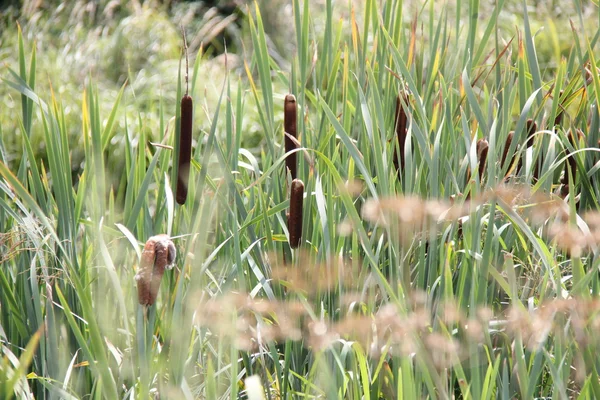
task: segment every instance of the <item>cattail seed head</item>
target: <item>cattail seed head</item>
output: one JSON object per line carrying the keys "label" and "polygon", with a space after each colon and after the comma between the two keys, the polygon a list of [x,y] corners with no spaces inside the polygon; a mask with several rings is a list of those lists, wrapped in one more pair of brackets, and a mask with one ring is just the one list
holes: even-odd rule
{"label": "cattail seed head", "polygon": [[481,181],[485,168],[486,161],[489,148],[489,142],[484,138],[477,140],[476,146],[477,154],[479,165],[479,178]]}
{"label": "cattail seed head", "polygon": [[187,196],[187,194],[192,146],[192,134],[193,112],[193,99],[187,94],[182,97],[181,102],[180,136],[180,140],[178,162],[178,174],[176,196],[176,201],[181,205],[185,204]]}
{"label": "cattail seed head", "polygon": [[[296,144],[288,135],[292,136],[293,138],[297,139],[297,108],[296,99],[293,94],[289,94],[285,97],[284,106],[284,135],[285,151],[286,153],[295,149],[296,149]],[[296,179],[297,175],[297,153],[292,154],[287,156],[286,161],[286,167],[290,172],[292,179]]]}
{"label": "cattail seed head", "polygon": [[559,196],[564,199],[569,193],[569,185],[567,184],[561,184],[559,188]]}
{"label": "cattail seed head", "polygon": [[[537,124],[533,119],[528,119],[527,122],[528,141],[527,144],[528,148],[534,144],[534,136],[537,130]],[[542,155],[540,153],[540,159],[536,162],[535,167],[533,173],[533,180],[538,182],[540,169],[540,164],[542,159]]]}
{"label": "cattail seed head", "polygon": [[[537,130],[537,123],[532,119],[528,119],[526,122],[525,128],[527,133],[526,145],[526,149],[527,148],[531,147],[534,143],[535,136],[534,136]],[[523,164],[523,160],[522,157],[519,161],[517,168],[517,174],[521,169]]]}
{"label": "cattail seed head", "polygon": [[527,119],[526,124],[527,138],[526,147],[531,147],[534,143],[535,136],[534,136],[537,130],[537,123],[532,119]]}
{"label": "cattail seed head", "polygon": [[135,278],[137,282],[139,304],[147,306],[153,305],[156,299],[161,282],[165,269],[170,269],[175,261],[176,253],[176,248],[168,235],[162,234],[149,238],[144,247],[139,268]]}
{"label": "cattail seed head", "polygon": [[[398,143],[398,151],[394,151],[394,163],[396,170],[403,171],[405,164],[405,145],[407,133],[408,117],[402,103],[407,107],[409,99],[407,94],[404,92],[397,96],[396,103],[395,121],[394,123],[397,141]],[[398,159],[398,152],[400,156]]]}
{"label": "cattail seed head", "polygon": [[180,133],[179,139],[178,170],[176,193],[176,200],[178,204],[182,205],[186,203],[190,166],[192,146],[193,103],[192,99],[189,95],[189,78],[188,76],[189,70],[188,49],[185,31],[182,26],[182,32],[184,44],[184,49],[186,61],[186,73],[185,75],[186,89],[185,93],[181,100]]}
{"label": "cattail seed head", "polygon": [[[572,155],[567,158],[567,162],[565,165],[564,173],[562,181],[568,188],[570,182],[569,169],[573,179],[573,183],[575,182],[577,169],[577,165],[576,160],[574,155]],[[577,150],[577,141],[573,135],[573,131],[569,131],[568,137],[569,141],[575,150]],[[580,138],[579,134],[581,133],[577,132],[578,138]],[[583,135],[582,131],[581,135]]]}
{"label": "cattail seed head", "polygon": [[533,173],[533,181],[536,182],[539,180],[540,170],[540,166],[542,158],[540,155],[540,159],[536,164]]}
{"label": "cattail seed head", "polygon": [[[514,131],[510,131],[505,142],[505,145],[503,151],[501,162],[501,166],[503,167],[505,166],[505,162],[508,155],[508,152],[510,148],[514,135]],[[514,159],[514,155],[513,154],[513,159],[511,160],[511,164]]]}
{"label": "cattail seed head", "polygon": [[298,179],[294,179],[291,185],[290,204],[288,220],[289,242],[291,248],[299,248],[302,231],[303,207],[304,185],[302,181]]}

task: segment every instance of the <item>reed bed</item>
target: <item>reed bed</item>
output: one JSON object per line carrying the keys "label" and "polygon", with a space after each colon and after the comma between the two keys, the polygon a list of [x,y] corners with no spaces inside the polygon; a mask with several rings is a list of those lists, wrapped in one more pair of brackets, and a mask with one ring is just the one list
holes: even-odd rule
{"label": "reed bed", "polygon": [[[529,10],[524,3],[518,32],[506,31],[498,20],[508,6],[499,1],[488,20],[478,18],[479,2],[459,2],[456,21],[432,3],[409,16],[400,0],[365,1],[361,10],[325,0],[325,15],[318,25],[309,1],[292,0],[295,49],[288,65],[280,65],[271,50],[259,7],[249,9],[248,30],[252,44],[241,77],[232,72],[220,85],[221,95],[215,104],[203,102],[203,84],[194,80],[204,61],[194,60],[189,94],[181,63],[175,99],[194,98],[210,128],[201,130],[182,123],[188,110],[183,100],[172,110],[161,109],[159,142],[150,142],[140,120],[115,123],[131,96],[124,87],[108,116],[99,112],[99,93],[91,79],[82,96],[80,115],[86,164],[75,184],[71,172],[72,146],[59,97],[36,91],[36,54],[18,33],[19,65],[9,65],[3,81],[21,101],[23,159],[12,168],[0,140],[0,398],[354,399],[539,398],[600,398],[598,351],[600,274],[600,148],[600,78],[596,65],[598,26],[573,26],[567,49],[555,57],[551,66],[541,65]],[[107,177],[114,172],[105,158],[115,129],[125,129],[125,166],[116,185]],[[242,119],[255,112],[264,136],[259,148],[245,147]],[[185,199],[177,189],[184,130],[192,134]],[[30,145],[34,134],[44,135],[49,161],[37,160]],[[583,21],[580,8],[571,21]]]}

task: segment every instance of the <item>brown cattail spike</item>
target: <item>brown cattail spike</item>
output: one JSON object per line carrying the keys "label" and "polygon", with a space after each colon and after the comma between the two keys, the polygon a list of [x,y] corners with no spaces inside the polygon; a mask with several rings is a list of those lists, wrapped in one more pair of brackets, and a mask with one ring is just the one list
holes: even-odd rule
{"label": "brown cattail spike", "polygon": [[[537,132],[537,123],[531,119],[526,120],[526,127],[528,136],[527,143],[527,147],[533,146],[535,137],[535,133]],[[535,163],[535,167],[533,173],[533,177],[534,181],[537,181],[539,177],[539,165],[541,162],[541,158]]]}
{"label": "brown cattail spike", "polygon": [[[514,131],[510,131],[505,142],[505,145],[503,151],[501,162],[502,169],[505,165],[506,159],[508,155],[508,152],[510,148],[513,139],[514,133]],[[514,159],[514,155],[513,154],[513,159],[511,160],[511,164]]]}
{"label": "brown cattail spike", "polygon": [[537,123],[532,119],[527,119],[526,124],[527,138],[526,147],[530,147],[534,144],[535,134],[537,130]]}
{"label": "brown cattail spike", "polygon": [[291,185],[290,204],[288,220],[289,242],[291,248],[299,248],[302,231],[303,209],[304,185],[302,181],[298,179],[294,179]]}
{"label": "brown cattail spike", "polygon": [[484,138],[477,140],[476,146],[477,154],[479,165],[478,169],[479,171],[479,178],[481,182],[485,169],[486,161],[489,148],[489,142]]}
{"label": "brown cattail spike", "polygon": [[[285,97],[284,106],[284,132],[285,152],[287,153],[295,149],[296,149],[296,144],[293,139],[288,136],[290,136],[297,140],[297,109],[296,100],[295,95],[289,94]],[[297,175],[297,153],[292,153],[286,159],[286,167],[290,172],[292,179],[296,179]]]}
{"label": "brown cattail spike", "polygon": [[[530,147],[534,144],[535,134],[537,130],[537,123],[532,119],[528,119],[525,126],[527,134],[526,144],[526,148]],[[517,168],[517,173],[519,173],[522,167],[523,163],[522,157],[519,161]]]}
{"label": "brown cattail spike", "polygon": [[187,44],[185,34],[183,30],[184,45],[186,58],[186,92],[181,101],[180,134],[178,161],[178,173],[176,195],[176,200],[178,204],[182,205],[186,203],[189,175],[192,146],[193,103],[192,99],[188,93],[188,59]]}
{"label": "brown cattail spike", "polygon": [[146,306],[151,306],[155,302],[165,269],[170,269],[175,261],[176,253],[175,247],[169,236],[164,234],[160,234],[149,238],[144,247],[139,268],[135,278],[137,282],[139,304]]}
{"label": "brown cattail spike", "polygon": [[[569,171],[572,176],[574,184],[576,179],[577,165],[576,160],[574,155],[570,155],[567,159],[567,164],[565,164],[564,174],[562,181],[566,186],[569,186],[570,180]],[[569,131],[568,137],[569,141],[575,150],[577,150],[577,141],[574,136],[572,131]],[[578,132],[576,133],[579,140],[583,135],[582,131],[581,134]]]}
{"label": "brown cattail spike", "polygon": [[[407,133],[408,116],[403,106],[408,106],[409,99],[407,94],[404,92],[396,97],[396,109],[394,125],[398,144],[398,150],[394,152],[394,164],[396,168],[400,172],[404,170],[405,162],[405,145]],[[399,152],[400,158],[397,157]]]}

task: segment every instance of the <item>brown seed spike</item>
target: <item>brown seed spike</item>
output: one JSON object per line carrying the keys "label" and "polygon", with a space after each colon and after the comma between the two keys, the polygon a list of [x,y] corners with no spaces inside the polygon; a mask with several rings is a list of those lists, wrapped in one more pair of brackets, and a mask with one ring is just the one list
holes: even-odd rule
{"label": "brown seed spike", "polygon": [[182,26],[182,31],[184,43],[184,48],[186,60],[186,73],[185,77],[186,85],[186,91],[181,100],[181,108],[178,165],[178,172],[176,192],[176,200],[178,204],[182,205],[186,203],[190,166],[192,146],[193,105],[193,101],[189,94],[188,90],[189,80],[188,75],[189,69],[187,40],[186,40],[185,31]]}
{"label": "brown seed spike", "polygon": [[192,146],[192,133],[193,111],[193,99],[188,95],[183,95],[181,102],[180,138],[178,164],[178,175],[176,195],[176,201],[181,205],[185,204],[187,196],[187,194]]}
{"label": "brown seed spike", "polygon": [[[405,162],[405,145],[407,133],[408,117],[403,106],[403,102],[407,107],[409,99],[407,93],[403,93],[397,96],[396,102],[395,125],[395,129],[398,145],[398,150],[399,151],[394,150],[394,164],[397,170],[400,172],[404,170]],[[398,160],[398,151],[400,156]]]}
{"label": "brown seed spike", "polygon": [[[573,179],[574,184],[576,179],[577,165],[576,160],[574,155],[572,155],[567,158],[567,164],[565,164],[564,174],[563,179],[563,183],[567,186],[569,186],[570,180],[569,173],[569,169]],[[577,150],[577,141],[576,141],[572,131],[569,131],[568,138],[575,151]]]}
{"label": "brown seed spike", "polygon": [[482,179],[485,168],[486,161],[489,148],[489,142],[484,138],[477,140],[476,147],[479,165],[479,178],[481,182],[481,178]]}
{"label": "brown seed spike", "polygon": [[168,235],[161,234],[149,238],[144,247],[139,268],[135,278],[137,282],[139,304],[146,306],[151,306],[155,302],[165,269],[170,269],[175,260],[176,252],[175,246]]}
{"label": "brown seed spike", "polygon": [[[514,131],[510,131],[505,142],[505,145],[503,151],[501,162],[501,166],[502,168],[505,166],[505,162],[508,155],[508,152],[510,148],[513,138],[514,134]],[[511,159],[511,163],[512,165],[512,161]],[[513,158],[514,160],[514,155]]]}
{"label": "brown seed spike", "polygon": [[[527,148],[531,147],[534,143],[535,136],[534,136],[537,130],[537,123],[532,119],[528,119],[526,122],[526,126],[525,126],[527,134],[526,144],[526,148]],[[521,169],[523,164],[523,160],[522,157],[519,161],[517,168],[517,174]]]}
{"label": "brown seed spike", "polygon": [[569,193],[569,185],[567,184],[561,184],[561,185],[559,188],[559,196],[564,199]]}
{"label": "brown seed spike", "polygon": [[[532,119],[528,119],[526,122],[526,126],[528,137],[526,146],[529,147],[533,146],[534,142],[535,136],[534,136],[537,131],[537,123]],[[539,163],[541,162],[541,158],[535,164],[534,172],[533,173],[533,177],[534,181],[537,181],[539,177]]]}
{"label": "brown seed spike", "polygon": [[[296,100],[295,95],[289,94],[285,97],[284,106],[284,132],[285,152],[287,153],[295,149],[296,149],[296,143],[288,135],[292,136],[295,139],[297,139],[297,109]],[[293,153],[286,158],[286,167],[290,172],[292,179],[296,179],[297,175],[297,153]]]}
{"label": "brown seed spike", "polygon": [[290,247],[295,249],[299,247],[302,233],[303,205],[304,187],[303,182],[298,179],[294,179],[291,185],[290,204],[288,221],[289,241]]}
{"label": "brown seed spike", "polygon": [[527,119],[526,124],[527,138],[526,147],[531,147],[534,143],[535,136],[534,136],[537,130],[537,123],[532,119]]}

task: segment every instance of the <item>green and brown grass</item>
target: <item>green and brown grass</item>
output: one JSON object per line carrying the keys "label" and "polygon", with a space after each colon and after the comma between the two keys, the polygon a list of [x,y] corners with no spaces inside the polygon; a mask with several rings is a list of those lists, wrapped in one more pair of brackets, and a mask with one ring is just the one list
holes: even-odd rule
{"label": "green and brown grass", "polygon": [[[542,44],[532,25],[543,23],[526,4],[500,1],[490,7],[475,0],[444,6],[432,2],[417,6],[397,0],[365,0],[359,9],[329,0],[318,2],[324,13],[312,14],[311,1],[292,0],[291,20],[295,46],[286,66],[270,44],[259,7],[250,9],[248,54],[241,73],[227,70],[205,82],[207,62],[199,55],[190,67],[190,91],[196,106],[187,200],[181,207],[175,200],[182,97],[185,92],[185,62],[180,59],[173,86],[163,87],[150,122],[136,105],[133,82],[105,94],[90,73],[76,109],[65,110],[60,94],[41,88],[36,47],[18,30],[13,50],[19,57],[7,65],[2,86],[16,103],[17,136],[8,118],[0,126],[0,398],[312,399],[599,398],[600,258],[600,71],[597,67],[600,12],[596,3],[573,5],[559,30],[551,19]],[[161,258],[159,291],[151,306],[140,305],[136,273],[150,271],[142,249],[148,238],[167,234],[177,248],[174,269],[166,270]],[[283,105],[291,92],[297,106],[295,141],[286,154]],[[249,147],[245,129],[248,115],[254,116],[262,136],[259,147]],[[522,24],[507,27],[507,12],[519,11]],[[33,139],[44,143],[44,157],[34,150]],[[286,164],[296,159],[294,182]],[[82,153],[80,168],[73,170],[73,157]],[[208,87],[219,87],[215,99],[208,95]]]}

